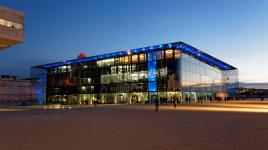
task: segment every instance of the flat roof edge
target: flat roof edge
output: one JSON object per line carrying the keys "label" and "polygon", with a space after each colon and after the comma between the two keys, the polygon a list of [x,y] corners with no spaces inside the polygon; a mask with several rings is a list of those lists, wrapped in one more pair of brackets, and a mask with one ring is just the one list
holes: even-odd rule
{"label": "flat roof edge", "polygon": [[13,14],[19,15],[24,17],[25,15],[23,12],[13,9],[3,6],[0,6],[0,10],[4,10],[10,12],[11,13],[15,13]]}
{"label": "flat roof edge", "polygon": [[37,66],[34,67],[45,68],[53,68],[61,66],[73,64],[77,63],[81,63],[90,61],[94,61],[111,58],[116,57],[124,56],[129,54],[129,52],[133,54],[138,54],[138,53],[154,51],[164,49],[179,49],[186,53],[187,53],[200,60],[210,65],[217,67],[221,70],[236,70],[237,68],[230,65],[206,53],[200,50],[195,48],[190,45],[180,41],[176,42],[163,44],[158,45],[150,46],[122,51],[104,54],[92,56],[84,58],[68,60],[64,62],[51,63]]}

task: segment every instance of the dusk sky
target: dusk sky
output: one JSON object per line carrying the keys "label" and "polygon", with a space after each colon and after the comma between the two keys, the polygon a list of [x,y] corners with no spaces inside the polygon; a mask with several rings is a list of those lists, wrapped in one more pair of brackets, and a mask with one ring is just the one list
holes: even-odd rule
{"label": "dusk sky", "polygon": [[31,66],[73,59],[80,53],[84,53],[88,56],[129,49],[178,41],[182,41],[208,53],[240,69],[240,82],[268,82],[268,0],[134,0],[130,1],[126,0],[0,0],[0,5],[6,6],[21,11],[25,13],[25,41],[22,43],[0,52],[0,74],[13,74],[22,78],[29,77]]}

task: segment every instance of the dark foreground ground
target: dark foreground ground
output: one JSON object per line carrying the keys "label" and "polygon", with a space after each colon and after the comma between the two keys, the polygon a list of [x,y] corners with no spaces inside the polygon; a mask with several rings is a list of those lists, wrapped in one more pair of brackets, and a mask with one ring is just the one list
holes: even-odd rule
{"label": "dark foreground ground", "polygon": [[240,103],[229,103],[180,105],[175,109],[171,106],[161,106],[159,112],[153,112],[153,105],[128,105],[90,108],[55,110],[39,110],[12,112],[0,112],[0,150],[268,150],[268,104],[256,103]]}

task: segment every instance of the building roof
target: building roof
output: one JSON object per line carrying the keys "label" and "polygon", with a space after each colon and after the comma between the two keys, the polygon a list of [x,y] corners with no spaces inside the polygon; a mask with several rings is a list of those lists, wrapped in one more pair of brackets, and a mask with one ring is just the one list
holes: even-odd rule
{"label": "building roof", "polygon": [[212,56],[185,43],[181,42],[176,42],[172,43],[169,43],[146,47],[122,51],[111,53],[99,55],[83,58],[78,59],[74,59],[63,62],[52,63],[43,65],[36,66],[36,67],[43,68],[53,68],[62,66],[67,65],[75,64],[76,63],[80,63],[105,59],[116,57],[125,56],[129,54],[129,53],[134,54],[145,52],[150,52],[165,49],[177,49],[194,57],[201,61],[202,61],[221,70],[233,70],[238,69]]}
{"label": "building roof", "polygon": [[10,8],[8,8],[4,6],[0,6],[0,10],[1,10],[11,13],[16,14],[14,15],[24,16],[24,13],[16,10],[14,10]]}

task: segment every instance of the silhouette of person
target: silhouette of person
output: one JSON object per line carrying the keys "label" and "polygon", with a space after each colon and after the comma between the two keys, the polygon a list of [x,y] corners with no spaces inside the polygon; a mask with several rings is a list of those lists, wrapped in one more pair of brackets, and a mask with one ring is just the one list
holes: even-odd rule
{"label": "silhouette of person", "polygon": [[156,97],[154,101],[155,105],[155,111],[158,111],[159,109],[159,102],[157,98]]}
{"label": "silhouette of person", "polygon": [[175,97],[173,97],[174,108],[176,108],[177,102],[177,98]]}

